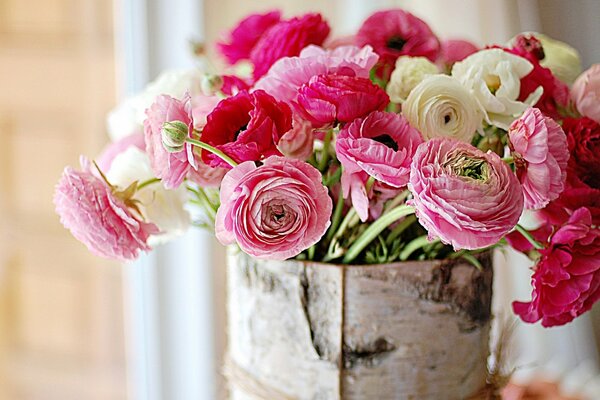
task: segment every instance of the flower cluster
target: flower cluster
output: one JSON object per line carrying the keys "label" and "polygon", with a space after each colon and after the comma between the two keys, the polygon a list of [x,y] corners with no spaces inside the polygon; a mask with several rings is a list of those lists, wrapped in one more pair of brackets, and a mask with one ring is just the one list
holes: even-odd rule
{"label": "flower cluster", "polygon": [[[145,91],[121,104],[109,116],[109,131],[114,141],[93,164],[83,159],[81,172],[67,167],[56,189],[55,205],[64,225],[96,255],[128,261],[153,245],[174,238],[194,223],[213,230],[221,244],[234,244],[253,257],[344,263],[370,263],[463,257],[477,265],[476,253],[507,243],[535,259],[532,301],[514,303],[514,311],[529,323],[541,320],[544,326],[564,324],[589,309],[600,295],[600,65],[582,73],[577,51],[565,44],[536,33],[520,34],[506,44],[483,48],[461,39],[440,40],[423,20],[400,9],[378,12],[367,18],[354,37],[330,38],[330,27],[321,15],[313,13],[286,19],[277,11],[247,16],[216,45],[227,66],[223,71],[175,71],[165,73]],[[535,213],[540,226],[531,232],[517,224],[525,210]],[[237,67],[241,61],[253,69]]]}

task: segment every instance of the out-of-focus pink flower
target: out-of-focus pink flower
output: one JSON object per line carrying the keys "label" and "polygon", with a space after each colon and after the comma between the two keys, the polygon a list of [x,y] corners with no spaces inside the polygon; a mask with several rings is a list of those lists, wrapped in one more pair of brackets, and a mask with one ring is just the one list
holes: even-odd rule
{"label": "out-of-focus pink flower", "polygon": [[160,95],[146,112],[147,118],[144,122],[144,135],[146,146],[146,151],[150,158],[152,168],[155,175],[162,180],[163,185],[168,189],[176,188],[181,185],[191,167],[195,167],[196,163],[191,145],[187,144],[184,146],[186,151],[171,153],[164,148],[162,138],[162,129],[165,122],[179,121],[188,126],[188,136],[192,136],[193,131],[192,108],[189,96],[182,101],[166,95]]}
{"label": "out-of-focus pink flower", "polygon": [[250,90],[250,85],[246,81],[234,75],[222,75],[221,78],[223,82],[221,89],[222,93],[228,96],[234,95],[243,90]]}
{"label": "out-of-focus pink flower", "polygon": [[296,101],[298,89],[315,75],[342,73],[368,79],[370,71],[379,58],[369,45],[362,48],[354,46],[344,46],[331,50],[325,50],[317,46],[307,46],[298,57],[288,57],[280,59],[274,64],[266,75],[256,82],[255,89],[263,89],[278,100],[291,104]]}
{"label": "out-of-focus pink flower", "polygon": [[279,11],[273,11],[263,14],[253,14],[239,22],[237,26],[231,31],[226,39],[217,43],[217,49],[226,59],[230,64],[234,64],[241,60],[249,59],[252,51],[256,44],[265,32],[280,21],[281,15]]}
{"label": "out-of-focus pink flower", "polygon": [[382,63],[392,66],[398,57],[404,55],[426,57],[433,62],[437,59],[440,48],[439,40],[424,21],[405,11],[398,9],[376,12],[366,19],[356,35],[357,44],[361,46],[368,44],[372,46],[376,53],[380,55]]}
{"label": "out-of-focus pink flower", "polygon": [[582,115],[600,123],[600,64],[595,64],[578,77],[571,89],[571,97],[575,103],[577,109]]}
{"label": "out-of-focus pink flower", "polygon": [[445,40],[441,42],[441,50],[438,61],[450,68],[455,62],[461,61],[470,55],[478,51],[479,49],[476,45],[471,42],[464,40],[455,39],[453,40]]}
{"label": "out-of-focus pink flower", "polygon": [[295,256],[319,241],[330,224],[332,201],[328,194],[328,189],[321,184],[322,174],[309,164],[302,161],[274,156],[265,160],[262,166],[256,167],[255,162],[245,162],[230,170],[223,180],[220,193],[221,204],[216,216],[216,235],[219,241],[224,244],[237,243],[243,251],[258,258],[285,259]]}
{"label": "out-of-focus pink flower", "polygon": [[600,189],[600,124],[589,118],[584,117],[579,119],[571,118],[564,119],[562,128],[567,135],[567,139],[569,150],[571,154],[569,161],[569,180],[573,182],[580,181],[578,186],[585,185],[596,189]]}
{"label": "out-of-focus pink flower", "polygon": [[108,171],[115,157],[123,152],[132,146],[136,147],[143,151],[145,150],[144,134],[140,132],[126,136],[123,138],[107,145],[101,153],[99,157],[96,158],[96,163],[102,171]]}
{"label": "out-of-focus pink flower", "polygon": [[294,117],[292,129],[283,135],[278,142],[277,146],[281,153],[287,157],[303,160],[308,159],[312,153],[314,142],[314,135],[312,125],[307,121]]}
{"label": "out-of-focus pink flower", "polygon": [[221,100],[218,96],[213,96],[197,95],[192,98],[192,113],[194,128],[198,130],[202,130],[206,124],[207,120],[207,116],[212,112]]}
{"label": "out-of-focus pink flower", "polygon": [[[258,161],[270,156],[281,154],[276,145],[284,134],[292,128],[292,112],[288,105],[275,100],[272,96],[261,90],[250,93],[243,91],[233,96],[222,100],[208,116],[206,125],[203,130],[201,136],[202,141],[220,150],[237,162],[252,161]],[[201,157],[205,163],[212,167],[232,168],[227,163],[217,156],[204,150]]]}
{"label": "out-of-focus pink flower", "polygon": [[63,225],[94,254],[99,256],[123,261],[135,259],[138,255],[140,250],[145,251],[151,250],[147,242],[150,235],[158,233],[158,229],[155,224],[146,223],[136,216],[126,204],[126,199],[121,199],[106,182],[94,175],[91,171],[89,162],[82,158],[82,171],[77,171],[70,167],[66,168],[55,190],[54,203]]}
{"label": "out-of-focus pink flower", "polygon": [[452,244],[455,249],[474,249],[481,248],[494,244],[516,226],[523,209],[523,193],[516,176],[509,167],[499,156],[492,152],[485,153],[466,143],[448,138],[435,138],[420,144],[412,161],[410,181],[408,186],[414,197],[410,203],[414,206],[420,222],[428,231],[430,238],[438,237],[445,243]]}
{"label": "out-of-focus pink flower", "polygon": [[564,325],[590,309],[595,302],[600,298],[600,230],[591,227],[592,219],[589,210],[585,208],[580,208],[573,213],[569,219],[552,237],[548,247],[540,251],[541,257],[536,265],[532,280],[533,290],[531,302],[513,302],[513,311],[520,316],[523,321],[533,323],[542,320],[542,325],[546,327]]}
{"label": "out-of-focus pink flower", "polygon": [[356,44],[356,39],[355,35],[347,35],[343,36],[330,38],[323,43],[323,48],[331,50],[344,46],[350,46]]}
{"label": "out-of-focus pink flower", "polygon": [[336,140],[336,151],[338,158],[344,167],[344,173],[351,174],[362,170],[380,181],[397,188],[404,186],[408,183],[412,158],[418,146],[422,143],[423,139],[418,131],[410,126],[407,120],[399,114],[384,112],[373,112],[363,119],[358,119],[346,126],[340,132]]}
{"label": "out-of-focus pink flower", "polygon": [[383,89],[372,83],[369,79],[342,75],[319,75],[310,79],[308,83],[302,86],[298,91],[297,110],[301,115],[313,123],[314,127],[323,127],[338,122],[350,122],[357,118],[365,116],[373,111],[385,109],[390,99]]}
{"label": "out-of-focus pink flower", "polygon": [[250,59],[254,66],[253,76],[255,80],[263,76],[276,61],[284,57],[296,56],[300,54],[301,50],[311,44],[320,45],[324,42],[330,31],[330,27],[320,14],[310,13],[301,17],[297,17],[277,23],[265,32],[255,45],[250,55]]}
{"label": "out-of-focus pink flower", "polygon": [[567,163],[569,158],[566,136],[561,127],[552,119],[543,115],[538,108],[528,108],[524,114],[511,125],[508,131],[510,148],[515,161],[516,171],[523,188],[525,208],[532,209],[539,209],[545,207],[550,201],[555,200],[564,189],[566,178]]}
{"label": "out-of-focus pink flower", "polygon": [[600,190],[588,187],[574,187],[568,186],[559,197],[558,199],[552,202],[538,213],[547,223],[555,226],[559,226],[566,222],[574,212],[579,208],[584,207],[588,209],[592,216],[592,223],[600,227]]}

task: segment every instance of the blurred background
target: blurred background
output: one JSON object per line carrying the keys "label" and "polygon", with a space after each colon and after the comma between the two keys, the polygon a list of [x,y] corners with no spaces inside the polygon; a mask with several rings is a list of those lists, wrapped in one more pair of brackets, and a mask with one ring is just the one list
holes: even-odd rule
{"label": "blurred background", "polygon": [[[321,12],[331,23],[334,36],[353,32],[367,15],[379,8],[404,7],[425,20],[441,38],[466,38],[480,45],[503,43],[520,31],[540,31],[574,46],[581,52],[584,68],[600,60],[600,0],[327,0],[0,0],[0,400],[60,399],[211,400],[224,396],[220,368],[225,342],[225,281],[222,250],[206,232],[192,232],[177,242],[163,246],[134,264],[120,265],[95,258],[60,225],[51,200],[54,186],[66,164],[77,165],[80,153],[94,157],[107,142],[104,116],[118,101],[140,90],[164,68],[196,67],[199,61],[192,56],[191,43],[206,43],[206,51],[212,56],[214,40],[249,12],[281,8],[286,16],[311,11]],[[530,367],[545,368],[556,375],[579,368],[589,375],[588,382],[597,372],[597,345],[600,334],[600,311],[596,311],[564,328],[543,331],[538,327],[516,327],[513,362],[523,376]],[[511,299],[529,299],[528,261],[510,254],[498,256],[495,314],[509,316]],[[210,67],[218,69],[221,64],[216,57]]]}

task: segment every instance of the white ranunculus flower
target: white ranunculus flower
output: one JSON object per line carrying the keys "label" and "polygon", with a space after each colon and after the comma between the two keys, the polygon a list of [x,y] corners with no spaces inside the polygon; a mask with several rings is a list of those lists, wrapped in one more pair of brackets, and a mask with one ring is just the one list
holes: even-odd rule
{"label": "white ranunculus flower", "polygon": [[424,57],[401,56],[396,60],[395,68],[390,77],[390,80],[387,86],[386,91],[389,96],[391,101],[397,103],[402,103],[408,96],[412,89],[418,85],[426,76],[440,73],[438,67],[428,59]]}
{"label": "white ranunculus flower", "polygon": [[145,111],[154,101],[156,97],[162,94],[166,94],[179,99],[183,97],[188,91],[191,96],[201,94],[201,83],[205,74],[200,69],[185,69],[183,70],[168,70],[162,73],[141,92],[124,100],[108,114],[107,121],[108,132],[112,140],[115,141],[119,139],[142,130],[143,122],[145,118]]}
{"label": "white ranunculus flower", "polygon": [[520,80],[532,71],[533,65],[526,59],[509,53],[501,49],[485,49],[473,54],[462,61],[455,63],[452,70],[452,75],[474,95],[481,108],[485,111],[484,115],[488,123],[506,130],[514,120],[518,117],[529,107],[537,103],[543,92],[543,87],[539,87],[523,102],[517,100],[520,92]]}
{"label": "white ranunculus flower", "polygon": [[535,33],[535,37],[539,39],[542,44],[545,56],[540,62],[541,65],[550,69],[557,78],[567,84],[571,85],[582,72],[582,62],[579,54],[577,50],[566,43],[554,39],[542,34]]}
{"label": "white ranunculus flower", "polygon": [[475,133],[481,126],[483,116],[479,106],[470,92],[455,79],[446,75],[439,74],[429,76],[420,82],[410,93],[402,107],[402,112],[412,126],[419,130],[426,140],[438,137],[448,137],[470,143]]}
{"label": "white ranunculus flower", "polygon": [[[150,237],[148,243],[152,246],[167,242],[185,233],[190,224],[190,215],[184,207],[187,200],[187,192],[184,184],[174,190],[168,190],[158,181],[141,189],[136,193],[135,198],[140,201],[138,207],[146,220],[157,225],[161,233]],[[109,182],[123,189],[135,181],[141,183],[154,177],[147,154],[136,147],[132,146],[115,157],[106,175]]]}

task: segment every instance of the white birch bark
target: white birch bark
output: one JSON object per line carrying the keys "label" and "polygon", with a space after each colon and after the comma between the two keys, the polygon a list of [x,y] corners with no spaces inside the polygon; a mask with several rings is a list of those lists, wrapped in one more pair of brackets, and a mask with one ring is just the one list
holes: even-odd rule
{"label": "white birch bark", "polygon": [[230,249],[228,257],[228,304],[230,376],[230,395],[233,400],[259,399],[281,400],[288,399],[345,399],[439,399],[448,400],[469,398],[485,385],[492,282],[491,256],[485,255],[480,259],[485,267],[482,272],[462,261],[451,263],[439,261],[415,262],[365,266],[342,266],[294,261],[266,261],[253,259],[236,249]]}

